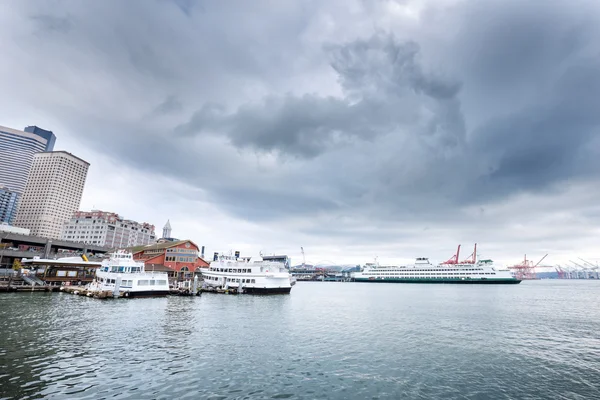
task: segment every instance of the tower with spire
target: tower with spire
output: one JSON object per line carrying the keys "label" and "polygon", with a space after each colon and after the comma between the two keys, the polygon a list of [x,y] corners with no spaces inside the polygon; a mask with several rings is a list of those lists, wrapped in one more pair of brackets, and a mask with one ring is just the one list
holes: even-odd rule
{"label": "tower with spire", "polygon": [[169,239],[167,238],[171,238],[171,231],[172,229],[170,224],[170,220],[169,219],[163,228],[163,231],[162,238]]}

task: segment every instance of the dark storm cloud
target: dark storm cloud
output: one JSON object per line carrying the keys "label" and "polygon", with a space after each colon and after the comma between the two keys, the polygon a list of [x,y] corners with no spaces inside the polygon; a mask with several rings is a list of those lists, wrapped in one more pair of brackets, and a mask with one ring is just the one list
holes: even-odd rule
{"label": "dark storm cloud", "polygon": [[43,15],[32,15],[30,18],[33,23],[43,32],[55,32],[66,33],[70,31],[72,27],[72,21],[67,17],[62,17],[50,15]]}
{"label": "dark storm cloud", "polygon": [[[76,60],[83,50],[93,48],[85,65],[61,70],[62,65],[52,65],[56,79],[84,75],[98,109],[75,114],[70,107],[52,109],[73,132],[87,132],[81,139],[146,173],[159,173],[201,188],[224,209],[248,219],[281,218],[290,214],[356,216],[343,227],[368,221],[374,225],[400,221],[449,224],[466,217],[455,209],[501,202],[518,193],[545,191],[567,180],[597,178],[599,74],[599,5],[586,0],[573,7],[571,2],[462,1],[447,9],[434,2],[410,28],[379,21],[380,16],[390,17],[385,2],[371,4],[363,13],[343,13],[345,1],[336,7],[312,1],[299,6],[259,3],[206,3],[161,1],[150,3],[98,3],[93,13],[85,9],[69,10],[68,41],[51,38],[57,58]],[[60,16],[37,20],[47,30],[61,30]],[[25,41],[18,43],[31,54],[41,49],[41,43]],[[162,121],[145,121],[151,111]],[[107,141],[120,144],[113,147],[104,146]],[[121,18],[137,12],[137,18]],[[68,87],[75,97],[77,87]]]}
{"label": "dark storm cloud", "polygon": [[[376,35],[366,40],[360,39],[347,44],[327,46],[331,59],[331,66],[337,73],[345,96],[341,98],[329,97],[314,94],[275,96],[271,96],[256,104],[243,105],[231,114],[224,113],[224,108],[211,105],[204,107],[196,113],[188,123],[176,129],[181,133],[209,132],[228,135],[234,145],[298,156],[311,157],[364,140],[375,140],[378,135],[387,134],[407,135],[420,134],[436,136],[442,145],[455,146],[464,139],[464,124],[457,98],[461,84],[454,80],[435,77],[424,72],[418,60],[419,46],[413,42],[400,43],[391,35]],[[421,122],[425,123],[418,129],[413,128]]]}
{"label": "dark storm cloud", "polygon": [[198,4],[202,4],[198,1],[190,0],[164,0],[170,2],[171,2],[177,6],[183,13],[189,16],[190,16],[194,8],[200,8],[202,7]]}
{"label": "dark storm cloud", "polygon": [[168,96],[165,100],[156,107],[153,114],[161,115],[175,113],[183,110],[183,106],[179,100],[174,96]]}

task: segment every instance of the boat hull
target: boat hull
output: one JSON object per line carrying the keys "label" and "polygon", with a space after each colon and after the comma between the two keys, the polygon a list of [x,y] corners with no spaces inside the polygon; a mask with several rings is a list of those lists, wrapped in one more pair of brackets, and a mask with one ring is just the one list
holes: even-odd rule
{"label": "boat hull", "polygon": [[151,297],[162,297],[166,296],[170,294],[170,290],[157,290],[155,291],[137,291],[123,292],[123,296],[126,297],[130,298]]}
{"label": "boat hull", "polygon": [[264,288],[248,287],[244,287],[243,289],[244,293],[251,294],[289,294],[291,291],[291,287],[273,288]]}
{"label": "boat hull", "polygon": [[380,279],[358,278],[354,278],[355,282],[384,283],[416,283],[439,284],[519,284],[522,280],[514,279],[494,279],[490,278],[486,279],[413,279],[391,278]]}

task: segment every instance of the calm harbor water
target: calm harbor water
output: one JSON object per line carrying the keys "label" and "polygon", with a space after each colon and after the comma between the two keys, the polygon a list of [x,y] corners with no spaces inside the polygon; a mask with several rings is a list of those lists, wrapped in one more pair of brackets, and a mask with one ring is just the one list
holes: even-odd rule
{"label": "calm harbor water", "polygon": [[0,294],[0,399],[48,398],[53,399],[271,399],[276,398],[369,399],[399,398],[416,399],[583,399],[600,398],[600,281],[532,281],[506,286],[339,283],[298,283],[288,296],[231,296],[208,294],[195,298],[173,297],[168,298],[103,301],[64,294],[36,293]]}

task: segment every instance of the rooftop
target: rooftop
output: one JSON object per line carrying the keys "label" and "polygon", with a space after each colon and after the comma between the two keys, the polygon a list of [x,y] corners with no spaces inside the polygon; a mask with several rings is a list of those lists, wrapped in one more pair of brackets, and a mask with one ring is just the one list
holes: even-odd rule
{"label": "rooftop", "polygon": [[198,248],[198,246],[190,240],[181,240],[173,242],[166,242],[148,245],[142,245],[129,248],[127,249],[133,253],[137,253],[142,251],[153,250],[158,250],[165,249],[173,247],[189,242]]}
{"label": "rooftop", "polygon": [[65,154],[82,162],[88,165],[89,167],[90,163],[74,155],[73,154],[63,150],[59,150],[57,151],[49,151],[36,153],[36,155],[53,154],[59,154],[57,153]]}

